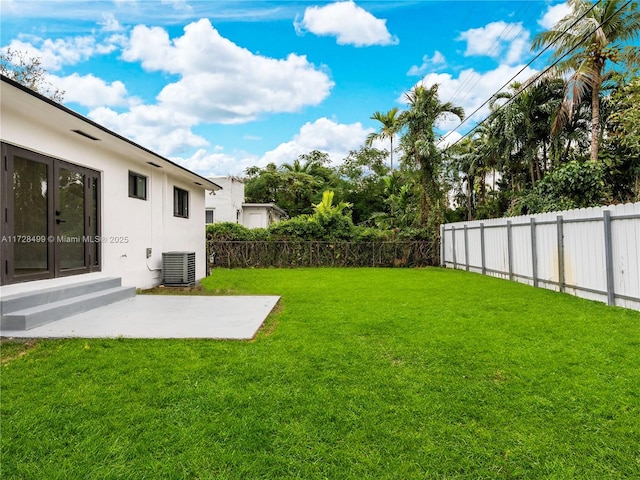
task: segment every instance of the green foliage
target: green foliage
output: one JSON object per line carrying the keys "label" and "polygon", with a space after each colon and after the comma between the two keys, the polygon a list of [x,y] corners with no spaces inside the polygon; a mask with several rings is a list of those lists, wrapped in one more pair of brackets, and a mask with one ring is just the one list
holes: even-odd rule
{"label": "green foliage", "polygon": [[351,211],[354,224],[362,224],[368,221],[372,214],[384,210],[385,196],[384,177],[389,174],[389,168],[385,164],[386,152],[372,148],[364,147],[357,151],[351,151],[336,171],[341,181],[335,190],[338,197],[352,204]]}
{"label": "green foliage", "polygon": [[464,117],[464,112],[462,108],[454,105],[450,102],[441,103],[438,94],[438,83],[428,88],[418,85],[405,95],[410,107],[401,116],[402,122],[406,127],[406,132],[400,141],[404,151],[404,161],[416,166],[417,177],[420,188],[420,226],[432,225],[440,221],[444,210],[443,198],[442,166],[443,154],[436,146],[436,123],[440,120],[450,117],[458,117],[461,121]]}
{"label": "green foliage", "polygon": [[380,112],[376,112],[369,118],[376,120],[380,123],[380,131],[377,133],[372,133],[368,135],[365,143],[367,147],[371,147],[373,142],[376,140],[380,140],[389,139],[390,143],[390,148],[389,152],[390,156],[390,162],[391,172],[394,168],[393,161],[394,145],[393,141],[395,136],[403,127],[403,121],[399,113],[399,109],[396,107],[392,107],[387,113]]}
{"label": "green foliage", "polygon": [[308,216],[303,215],[279,222],[270,226],[269,231],[273,239],[289,239],[312,240],[323,238],[324,234],[324,230],[316,220]]}
{"label": "green foliage", "polygon": [[282,238],[295,238],[305,240],[350,240],[353,236],[354,226],[347,209],[351,205],[343,202],[333,205],[334,191],[324,191],[321,203],[313,204],[314,210],[313,215],[302,215],[273,225],[270,229],[272,235]]}
{"label": "green foliage", "polygon": [[275,203],[292,217],[312,213],[312,204],[319,201],[324,190],[330,189],[339,182],[336,171],[329,167],[330,161],[328,154],[315,150],[307,154],[302,154],[290,164],[286,163],[278,167],[272,163],[263,168],[257,167],[251,167],[246,170],[245,185],[245,197],[247,202],[266,203]]}
{"label": "green foliage", "polygon": [[259,237],[264,236],[265,229],[250,229],[242,225],[231,222],[222,222],[220,223],[208,224],[206,227],[207,238],[226,241],[234,241],[257,240]]}
{"label": "green foliage", "polygon": [[318,239],[327,240],[350,240],[353,238],[354,230],[354,226],[350,217],[337,214],[318,214],[312,219],[319,225],[322,230],[322,236]]}
{"label": "green foliage", "polygon": [[604,179],[604,169],[601,163],[572,161],[547,174],[540,182],[536,183],[532,191],[522,197],[520,201],[515,204],[514,208],[510,213],[514,215],[539,213],[597,206],[603,203],[607,194]]}
{"label": "green foliage", "polygon": [[383,242],[393,240],[395,236],[395,232],[391,230],[384,230],[376,228],[370,227],[364,227],[356,226],[353,230],[352,236],[352,240],[356,242]]}
{"label": "green foliage", "polygon": [[313,205],[314,212],[314,216],[318,217],[323,216],[342,216],[344,211],[352,206],[352,205],[346,202],[340,202],[334,206],[333,201],[335,193],[332,191],[328,190],[323,192],[322,199],[319,203]]}
{"label": "green foliage", "polygon": [[609,134],[603,141],[600,157],[607,168],[606,180],[611,190],[611,200],[617,202],[627,202],[640,201],[640,79],[637,75],[638,70],[628,83],[623,76],[618,77],[621,84],[609,98],[608,105],[612,111],[607,120]]}

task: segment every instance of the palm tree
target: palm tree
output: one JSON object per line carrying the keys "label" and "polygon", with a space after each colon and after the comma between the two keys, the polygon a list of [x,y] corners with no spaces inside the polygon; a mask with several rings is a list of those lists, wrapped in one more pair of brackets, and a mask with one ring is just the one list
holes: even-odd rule
{"label": "palm tree", "polygon": [[495,114],[497,102],[501,99],[507,99],[509,103],[502,105],[500,114],[493,115],[494,124],[499,127],[497,131],[500,137],[499,144],[506,159],[517,159],[523,162],[522,166],[529,170],[529,177],[531,184],[542,179],[549,167],[549,153],[552,143],[550,133],[553,115],[562,99],[562,90],[564,83],[561,79],[553,78],[544,78],[535,82],[523,84],[515,82],[510,85],[511,91],[498,93],[491,99],[490,106]]}
{"label": "palm tree", "polygon": [[313,205],[314,214],[319,215],[342,215],[344,210],[352,207],[352,204],[347,202],[340,202],[335,205],[333,204],[334,192],[329,190],[323,191],[322,200],[318,203]]}
{"label": "palm tree", "polygon": [[460,195],[464,196],[466,205],[467,215],[467,220],[473,220],[477,201],[476,194],[476,179],[481,179],[484,173],[483,156],[484,155],[481,137],[476,136],[472,137],[465,137],[448,151],[450,158],[450,165],[454,179],[462,175],[462,179],[458,186]]}
{"label": "palm tree", "polygon": [[600,115],[600,93],[607,61],[615,63],[623,59],[630,59],[638,54],[638,47],[629,46],[624,49],[619,45],[634,39],[640,31],[640,13],[635,2],[620,0],[603,0],[595,4],[588,0],[567,0],[572,10],[550,30],[539,34],[533,39],[532,50],[555,44],[557,48],[549,60],[558,62],[552,70],[552,74],[559,75],[570,74],[563,102],[553,127],[553,133],[558,132],[571,117],[576,107],[587,94],[591,92],[591,131],[590,160],[597,161],[601,128]]}
{"label": "palm tree", "polygon": [[438,83],[428,88],[419,84],[405,95],[410,108],[400,116],[401,124],[407,127],[407,131],[403,138],[405,154],[418,168],[421,187],[421,197],[420,204],[422,225],[426,225],[430,208],[436,203],[438,194],[441,153],[435,146],[436,135],[434,131],[437,121],[451,115],[457,116],[461,121],[464,117],[464,110],[460,107],[454,106],[451,102],[441,103],[438,98]]}
{"label": "palm tree", "polygon": [[374,140],[383,140],[387,138],[390,140],[390,168],[393,173],[393,140],[395,135],[399,132],[402,127],[401,120],[398,114],[399,108],[395,107],[384,113],[378,111],[373,114],[370,118],[377,121],[381,124],[379,133],[372,133],[367,136],[366,142],[366,146],[371,147]]}
{"label": "palm tree", "polygon": [[299,155],[291,164],[287,163],[281,164],[281,169],[285,171],[297,173],[306,173],[311,175],[315,175],[322,171],[331,161],[328,154],[317,150],[314,150],[309,153]]}

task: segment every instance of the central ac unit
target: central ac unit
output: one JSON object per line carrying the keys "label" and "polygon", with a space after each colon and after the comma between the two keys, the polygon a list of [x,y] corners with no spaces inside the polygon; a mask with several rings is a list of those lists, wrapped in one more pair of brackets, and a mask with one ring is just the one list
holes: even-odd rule
{"label": "central ac unit", "polygon": [[163,284],[166,286],[188,286],[195,285],[195,252],[162,252]]}

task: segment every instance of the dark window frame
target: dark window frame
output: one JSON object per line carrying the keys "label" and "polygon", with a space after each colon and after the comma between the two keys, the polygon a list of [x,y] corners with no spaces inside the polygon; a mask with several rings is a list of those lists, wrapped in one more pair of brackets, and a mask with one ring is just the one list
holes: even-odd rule
{"label": "dark window frame", "polygon": [[174,217],[185,218],[189,218],[189,191],[178,187],[174,186],[173,202],[174,204]]}
{"label": "dark window frame", "polygon": [[[129,197],[146,201],[148,197],[148,177],[133,171],[129,171],[128,180],[128,189]],[[138,190],[138,184],[137,180],[142,179],[144,180],[144,191],[142,195]]]}
{"label": "dark window frame", "polygon": [[[205,222],[206,224],[210,224],[215,223],[215,208],[206,208],[205,211]],[[209,220],[209,214],[211,214],[211,218],[212,220],[211,222],[207,221]]]}

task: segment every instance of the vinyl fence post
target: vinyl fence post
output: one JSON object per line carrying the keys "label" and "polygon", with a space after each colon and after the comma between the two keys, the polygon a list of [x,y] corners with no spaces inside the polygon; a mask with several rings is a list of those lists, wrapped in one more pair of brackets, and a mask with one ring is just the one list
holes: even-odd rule
{"label": "vinyl fence post", "polygon": [[441,223],[440,230],[440,264],[441,268],[446,266],[445,253],[445,225]]}
{"label": "vinyl fence post", "polygon": [[464,238],[465,260],[465,267],[466,271],[469,271],[470,266],[469,257],[468,234],[468,227],[466,223],[464,226]]}
{"label": "vinyl fence post", "polygon": [[484,227],[484,223],[480,224],[481,256],[481,262],[482,274],[486,276],[485,246]]}
{"label": "vinyl fence post", "polygon": [[455,238],[455,226],[452,226],[451,233],[452,231],[452,241],[453,261],[453,266],[455,270],[457,267],[456,251]]}
{"label": "vinyl fence post", "polygon": [[539,284],[538,280],[537,261],[537,248],[536,225],[535,217],[531,217],[530,222],[531,231],[530,229],[531,242],[532,262],[532,268],[533,286],[538,288]]}
{"label": "vinyl fence post", "polygon": [[607,304],[611,306],[615,305],[615,291],[613,261],[612,235],[611,226],[611,212],[608,210],[604,210],[603,213],[604,237],[605,259],[607,291]]}
{"label": "vinyl fence post", "polygon": [[508,258],[508,262],[509,280],[513,281],[514,277],[513,272],[513,255],[512,232],[512,222],[507,220],[507,236]]}
{"label": "vinyl fence post", "polygon": [[565,282],[564,259],[564,245],[563,222],[563,218],[560,214],[557,218],[557,237],[558,259],[558,274],[559,292],[565,292]]}

